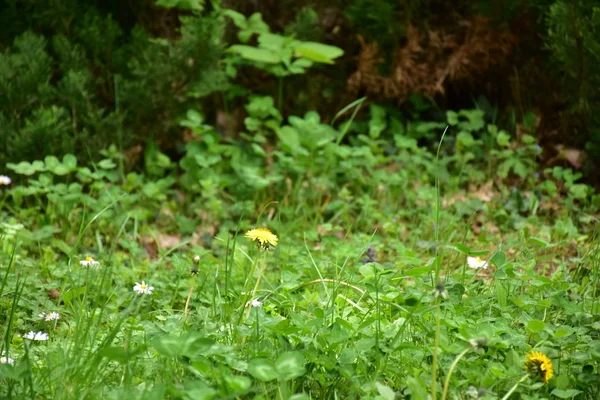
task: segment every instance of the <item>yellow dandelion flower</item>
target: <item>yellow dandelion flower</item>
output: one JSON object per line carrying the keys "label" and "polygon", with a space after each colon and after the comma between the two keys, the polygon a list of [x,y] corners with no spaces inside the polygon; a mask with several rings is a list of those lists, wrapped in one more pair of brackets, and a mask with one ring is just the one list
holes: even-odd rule
{"label": "yellow dandelion flower", "polygon": [[534,377],[539,377],[542,382],[546,383],[552,378],[553,374],[553,367],[551,359],[543,353],[535,351],[532,351],[527,354],[525,361],[525,367],[530,375]]}
{"label": "yellow dandelion flower", "polygon": [[274,234],[267,228],[255,228],[257,229],[252,229],[246,232],[245,236],[253,241],[256,241],[260,248],[266,250],[271,246],[275,247],[278,241],[278,237]]}

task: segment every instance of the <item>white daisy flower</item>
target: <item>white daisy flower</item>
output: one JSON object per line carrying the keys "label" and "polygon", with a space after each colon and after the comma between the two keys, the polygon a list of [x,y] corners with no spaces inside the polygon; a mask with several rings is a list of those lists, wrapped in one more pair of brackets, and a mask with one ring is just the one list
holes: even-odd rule
{"label": "white daisy flower", "polygon": [[143,280],[141,284],[137,282],[133,288],[133,290],[139,294],[152,294],[154,287],[149,285],[144,282]]}
{"label": "white daisy flower", "polygon": [[39,314],[40,318],[45,320],[46,321],[51,321],[60,319],[60,314],[56,312],[51,312],[49,313],[43,312]]}
{"label": "white daisy flower", "polygon": [[10,177],[4,175],[0,175],[0,185],[10,185],[12,181]]}
{"label": "white daisy flower", "polygon": [[93,267],[97,267],[100,263],[97,261],[93,259],[94,258],[89,256],[82,260],[80,261],[80,265],[88,267],[88,266]]}
{"label": "white daisy flower", "polygon": [[253,299],[253,300],[246,303],[246,307],[251,306],[257,308],[262,306],[262,302],[261,302],[257,299]]}
{"label": "white daisy flower", "polygon": [[23,338],[32,340],[41,341],[45,341],[49,339],[49,338],[48,334],[41,331],[39,332],[31,331],[26,334],[23,335]]}
{"label": "white daisy flower", "polygon": [[487,267],[488,261],[481,258],[482,257],[476,256],[478,257],[467,257],[467,264],[470,268],[475,269],[479,269],[484,268],[482,269],[487,269]]}
{"label": "white daisy flower", "polygon": [[45,319],[46,321],[50,321],[57,320],[61,318],[60,314],[56,312],[52,312],[48,314],[47,314]]}
{"label": "white daisy flower", "polygon": [[11,358],[6,356],[6,353],[2,352],[0,358],[0,364],[11,364],[11,365],[15,363],[15,360]]}

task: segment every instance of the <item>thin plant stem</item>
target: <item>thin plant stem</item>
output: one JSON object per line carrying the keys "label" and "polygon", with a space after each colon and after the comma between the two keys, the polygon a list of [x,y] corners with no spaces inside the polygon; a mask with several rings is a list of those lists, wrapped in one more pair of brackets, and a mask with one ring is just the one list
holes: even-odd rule
{"label": "thin plant stem", "polygon": [[462,357],[468,353],[471,349],[472,348],[467,348],[457,356],[451,366],[447,374],[443,389],[441,400],[445,400],[446,399],[449,387],[450,380],[455,368]]}
{"label": "thin plant stem", "polygon": [[[255,342],[255,354],[259,353],[258,352],[258,348],[260,340],[259,341],[260,335],[260,325],[258,309],[256,311],[255,309],[256,323],[256,331],[255,329],[256,338],[254,344]],[[252,307],[253,306],[249,306],[248,309],[251,309]]]}
{"label": "thin plant stem", "polygon": [[[436,261],[437,261],[435,271],[435,279],[431,282],[433,283],[437,282],[439,279],[441,264],[442,263],[438,260],[440,245],[439,246],[440,240],[440,211],[442,203],[441,202],[441,195],[440,180],[438,174],[436,174],[435,183],[436,194],[435,217],[435,229],[434,233],[435,237]],[[442,143],[449,128],[447,125],[438,144],[436,156],[436,167],[439,166],[439,162]],[[435,400],[435,397],[432,399]]]}
{"label": "thin plant stem", "polygon": [[436,400],[437,394],[437,390],[436,377],[437,375],[438,349],[440,338],[441,321],[440,320],[440,307],[439,300],[436,300],[436,328],[434,344],[433,353],[432,367],[432,371],[431,394],[432,400]]}
{"label": "thin plant stem", "polygon": [[[435,222],[435,247],[436,255],[435,278],[432,283],[439,281],[441,262],[439,258],[440,254],[439,228],[440,218],[441,199],[440,182],[439,177],[436,173],[435,183],[436,193]],[[434,347],[433,352],[433,357],[431,391],[432,400],[436,400],[437,394],[437,387],[436,382],[437,368],[438,348],[440,337],[440,311],[439,300],[437,300],[436,307],[436,330]],[[447,125],[438,144],[436,156],[436,166],[439,165],[440,152],[443,141],[449,127]]]}
{"label": "thin plant stem", "polygon": [[189,291],[184,310],[184,324],[187,323],[188,314],[189,308],[189,306],[194,289],[195,285],[195,276],[191,277],[191,282]]}
{"label": "thin plant stem", "polygon": [[[266,268],[266,251],[263,251],[262,257],[261,260],[261,265],[257,279],[254,287],[251,293],[250,300],[251,301],[255,299],[256,292],[257,292],[260,285],[261,280]],[[245,318],[244,316],[244,321],[246,321],[249,316],[250,311],[252,307],[246,307]]]}
{"label": "thin plant stem", "polygon": [[261,261],[261,266],[254,288],[253,288],[251,297],[253,300],[258,290],[261,280],[266,268],[266,251],[263,251],[263,253]]}
{"label": "thin plant stem", "polygon": [[501,400],[507,400],[522,382],[526,380],[529,375],[530,374],[526,374],[509,390]]}

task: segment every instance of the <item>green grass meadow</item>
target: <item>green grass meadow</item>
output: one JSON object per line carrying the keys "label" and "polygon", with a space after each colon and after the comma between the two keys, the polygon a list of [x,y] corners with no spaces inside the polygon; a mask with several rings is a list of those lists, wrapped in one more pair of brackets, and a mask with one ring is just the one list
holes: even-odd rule
{"label": "green grass meadow", "polygon": [[0,400],[600,400],[600,0],[361,0],[327,1],[299,0],[10,0],[0,3]]}
{"label": "green grass meadow", "polygon": [[[214,140],[217,135],[204,125],[196,127],[199,140],[188,142],[183,158],[175,161],[155,148],[146,152],[146,169],[128,173],[123,153],[113,147],[102,151],[103,160],[85,164],[85,156],[46,157],[32,163],[7,164],[12,183],[0,187],[0,351],[0,399],[414,399],[600,399],[600,259],[597,223],[599,197],[568,168],[540,169],[533,138],[513,139],[493,125],[471,123],[479,114],[465,112],[434,148],[421,145],[407,134],[384,126],[378,134],[347,134],[347,126],[323,125],[314,114],[296,118],[287,131],[313,132],[313,137],[291,134],[271,147]],[[248,230],[266,227],[277,237],[276,246],[246,237]],[[552,371],[543,363],[524,363],[533,350],[550,360]],[[444,128],[422,124],[420,128],[441,136]]]}

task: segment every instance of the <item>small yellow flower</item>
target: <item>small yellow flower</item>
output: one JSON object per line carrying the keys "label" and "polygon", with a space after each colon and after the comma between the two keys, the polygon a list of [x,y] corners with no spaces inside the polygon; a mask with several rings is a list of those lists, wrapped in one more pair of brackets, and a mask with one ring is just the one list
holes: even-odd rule
{"label": "small yellow flower", "polygon": [[553,367],[552,362],[548,356],[543,353],[535,351],[532,351],[527,354],[525,362],[525,367],[530,375],[539,377],[542,382],[546,383],[552,378],[553,374]]}
{"label": "small yellow flower", "polygon": [[278,237],[274,234],[267,228],[255,228],[257,229],[252,229],[246,232],[245,236],[253,241],[257,241],[260,248],[266,250],[271,246],[275,247],[278,241]]}

